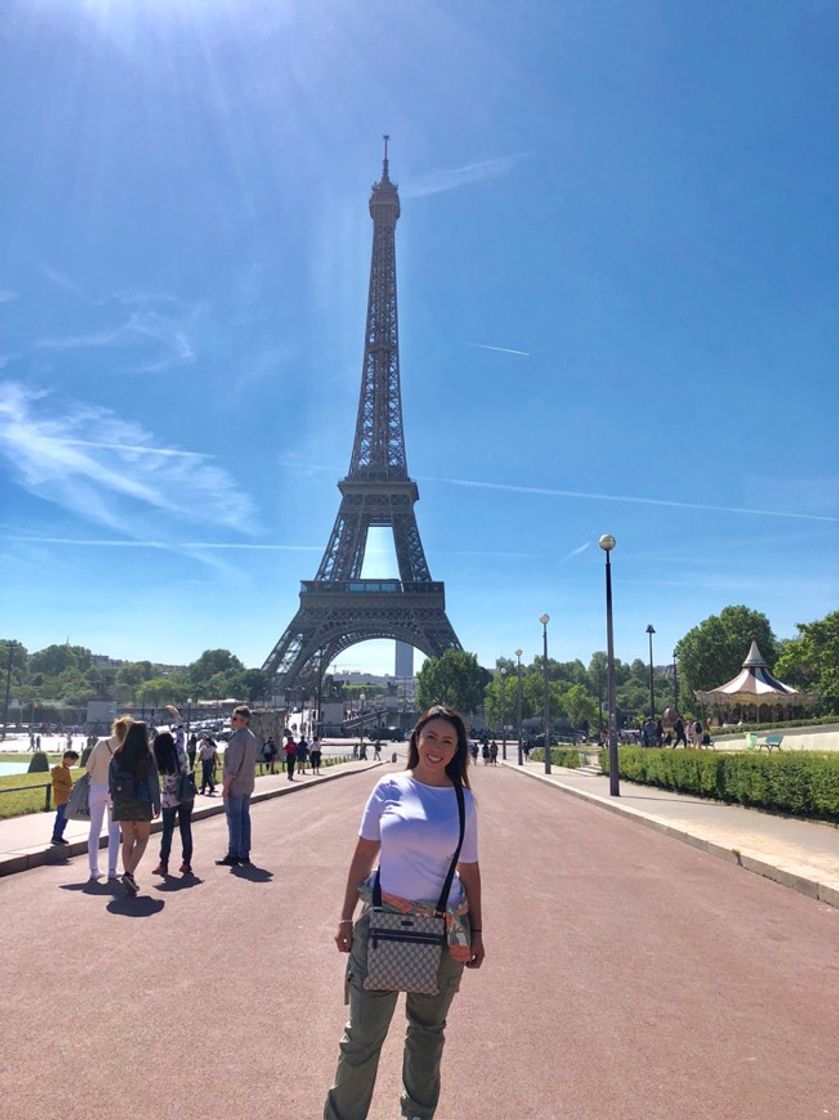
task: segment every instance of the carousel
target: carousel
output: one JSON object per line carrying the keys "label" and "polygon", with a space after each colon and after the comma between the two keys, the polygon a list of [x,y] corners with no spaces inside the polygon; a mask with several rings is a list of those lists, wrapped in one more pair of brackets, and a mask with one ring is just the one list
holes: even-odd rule
{"label": "carousel", "polygon": [[785,708],[793,719],[793,709],[811,708],[818,702],[816,694],[799,691],[775,678],[770,671],[753,635],[748,655],[739,674],[726,683],[710,691],[696,690],[694,694],[702,708],[726,709],[747,722],[761,722],[761,708],[767,707],[767,719],[781,719]]}

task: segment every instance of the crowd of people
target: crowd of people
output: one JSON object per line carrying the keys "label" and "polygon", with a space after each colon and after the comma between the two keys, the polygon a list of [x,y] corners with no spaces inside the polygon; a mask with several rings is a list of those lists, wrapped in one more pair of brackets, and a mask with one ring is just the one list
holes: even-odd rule
{"label": "crowd of people", "polygon": [[[107,815],[107,880],[120,880],[129,894],[139,893],[135,875],[147,847],[153,819],[163,817],[159,857],[152,874],[168,876],[176,825],[181,845],[180,875],[191,875],[193,853],[192,814],[196,794],[215,796],[220,752],[218,744],[208,731],[186,738],[181,722],[169,730],[158,730],[130,716],[122,716],[113,722],[111,735],[91,742],[84,769],[88,785],[83,815],[91,820],[88,841],[89,879],[95,881],[105,877],[100,865],[100,835]],[[242,704],[231,714],[232,733],[222,755],[222,796],[228,823],[228,851],[215,863],[226,866],[247,865],[250,861],[250,801],[259,760],[273,775],[280,752],[272,735],[262,744],[250,729],[250,710]],[[60,763],[50,771],[55,810],[51,843],[62,846],[73,785],[71,772],[81,757],[69,741]],[[318,738],[295,740],[292,731],[285,730],[283,749],[288,780],[294,780],[295,770],[302,775],[321,773],[321,746]],[[121,855],[123,871],[117,872]]]}

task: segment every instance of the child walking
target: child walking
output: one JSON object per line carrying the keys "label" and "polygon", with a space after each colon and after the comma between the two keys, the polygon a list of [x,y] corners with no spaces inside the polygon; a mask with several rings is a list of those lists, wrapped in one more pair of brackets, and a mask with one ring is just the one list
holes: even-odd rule
{"label": "child walking", "polygon": [[70,843],[62,837],[67,824],[66,809],[73,786],[70,771],[79,760],[79,753],[71,749],[64,752],[61,763],[52,768],[51,775],[52,789],[56,807],[56,815],[53,828],[52,843],[58,845],[65,845]]}

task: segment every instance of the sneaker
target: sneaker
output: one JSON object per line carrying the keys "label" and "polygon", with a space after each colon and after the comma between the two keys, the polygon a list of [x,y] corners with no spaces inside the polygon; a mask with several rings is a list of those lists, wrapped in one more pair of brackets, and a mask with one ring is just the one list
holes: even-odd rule
{"label": "sneaker", "polygon": [[181,874],[188,875],[192,875],[192,870],[190,862],[184,861],[181,866],[179,870]]}
{"label": "sneaker", "polygon": [[240,866],[253,866],[252,862],[250,858],[244,857],[246,858],[239,858],[238,862]]}
{"label": "sneaker", "polygon": [[53,837],[51,843],[58,845],[68,845],[69,841],[65,839],[58,837]]}
{"label": "sneaker", "polygon": [[124,872],[122,879],[123,885],[128,893],[135,896],[139,893],[139,888],[132,874],[128,872]]}
{"label": "sneaker", "polygon": [[226,855],[225,857],[215,860],[215,864],[218,866],[223,866],[234,867],[238,866],[240,862],[239,859],[230,855]]}
{"label": "sneaker", "polygon": [[161,860],[155,868],[153,869],[152,874],[164,876],[168,874],[168,863]]}

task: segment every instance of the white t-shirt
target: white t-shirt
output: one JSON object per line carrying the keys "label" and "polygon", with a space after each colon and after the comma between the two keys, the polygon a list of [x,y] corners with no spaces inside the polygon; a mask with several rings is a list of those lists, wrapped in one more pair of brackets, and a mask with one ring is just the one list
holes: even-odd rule
{"label": "white t-shirt", "polygon": [[[381,778],[373,790],[364,811],[359,834],[363,839],[381,842],[380,861],[382,891],[413,901],[438,901],[458,841],[459,825],[456,795],[453,787],[434,787],[418,781],[406,771]],[[465,829],[459,862],[473,863],[478,861],[476,808],[471,791],[464,789]],[[456,903],[464,893],[459,878],[455,875],[448,900],[450,905]]]}

